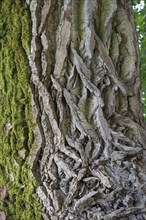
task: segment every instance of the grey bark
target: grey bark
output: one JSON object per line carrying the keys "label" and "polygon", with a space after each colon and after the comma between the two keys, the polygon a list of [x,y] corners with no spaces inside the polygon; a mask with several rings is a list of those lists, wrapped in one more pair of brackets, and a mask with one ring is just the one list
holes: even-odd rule
{"label": "grey bark", "polygon": [[131,1],[101,0],[66,0],[62,1],[48,0],[41,1],[37,0],[31,0],[29,3],[32,21],[32,32],[31,51],[29,58],[31,73],[31,86],[34,100],[33,105],[33,115],[37,122],[35,133],[35,148],[30,160],[31,167],[40,179],[41,185],[38,189],[38,194],[43,204],[43,218],[48,220],[91,219],[146,219],[145,177],[145,150],[146,138],[140,99],[139,55]]}

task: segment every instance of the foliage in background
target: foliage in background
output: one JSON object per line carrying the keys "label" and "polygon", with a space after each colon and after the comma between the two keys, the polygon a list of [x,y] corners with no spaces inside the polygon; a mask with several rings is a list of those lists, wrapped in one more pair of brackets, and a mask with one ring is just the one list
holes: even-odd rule
{"label": "foliage in background", "polygon": [[139,41],[139,45],[141,57],[141,83],[142,95],[142,99],[144,110],[144,115],[146,119],[146,0],[133,0],[133,4],[134,8],[135,17],[137,28],[138,37]]}
{"label": "foliage in background", "polygon": [[[29,51],[30,37],[30,16],[26,7],[21,0],[1,0],[0,3],[0,153],[0,187],[6,184],[8,191],[8,197],[1,205],[0,209],[4,209],[7,214],[7,219],[14,220],[41,220],[41,208],[35,190],[38,183],[36,181],[31,174],[27,162],[27,158],[31,150],[33,143],[33,130],[34,126],[31,117],[31,96],[29,92],[29,70],[27,56]],[[142,90],[145,116],[146,114],[146,1],[134,0],[133,2],[139,39],[141,55],[141,68]],[[21,151],[25,149],[25,159],[20,156]],[[137,7],[138,3],[142,5],[142,7]]]}

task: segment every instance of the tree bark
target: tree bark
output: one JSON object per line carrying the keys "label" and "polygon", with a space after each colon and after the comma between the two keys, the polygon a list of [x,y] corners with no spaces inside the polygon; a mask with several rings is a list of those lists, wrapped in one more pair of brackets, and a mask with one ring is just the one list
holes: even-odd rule
{"label": "tree bark", "polygon": [[30,74],[30,85],[32,96],[32,111],[33,119],[36,123],[34,134],[34,144],[33,151],[27,156],[27,161],[36,178],[40,180],[40,185],[37,190],[38,196],[42,202],[43,210],[43,219],[58,220],[107,219],[146,219],[145,196],[145,165],[146,139],[140,94],[139,53],[131,1],[127,0],[66,0],[62,1],[50,0],[32,0],[26,1],[30,11],[32,26],[32,34],[30,50],[27,54],[29,62]]}

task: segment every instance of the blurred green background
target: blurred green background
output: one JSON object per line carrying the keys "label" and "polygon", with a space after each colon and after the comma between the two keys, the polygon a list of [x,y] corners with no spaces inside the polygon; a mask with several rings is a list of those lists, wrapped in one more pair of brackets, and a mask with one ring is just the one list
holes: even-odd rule
{"label": "blurred green background", "polygon": [[133,5],[135,17],[135,19],[137,27],[137,31],[138,35],[139,45],[141,57],[141,84],[142,100],[144,111],[144,116],[146,121],[146,0],[133,0]]}

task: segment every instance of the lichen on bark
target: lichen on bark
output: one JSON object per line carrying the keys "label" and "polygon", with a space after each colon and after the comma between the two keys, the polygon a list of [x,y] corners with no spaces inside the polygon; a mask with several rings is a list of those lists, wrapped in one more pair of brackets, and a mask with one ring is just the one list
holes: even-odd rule
{"label": "lichen on bark", "polygon": [[[70,0],[59,1],[51,0],[31,0],[24,4],[18,0],[13,2],[1,1],[1,13],[7,6],[10,16],[2,17],[1,27],[8,26],[7,32],[2,32],[1,66],[2,92],[1,100],[2,104],[1,117],[3,132],[1,136],[6,161],[1,158],[3,169],[5,161],[8,180],[8,193],[15,202],[13,206],[8,200],[6,204],[12,219],[19,219],[17,214],[23,211],[22,219],[41,219],[40,207],[35,190],[37,186],[34,176],[40,181],[37,193],[42,203],[42,217],[47,220],[92,219],[142,219],[146,219],[145,182],[146,178],[143,163],[145,164],[145,148],[146,138],[139,93],[139,55],[132,12],[131,1],[88,0],[84,1]],[[18,195],[17,191],[22,193],[22,199]],[[11,153],[11,160],[7,160]],[[20,207],[17,203],[25,205]],[[1,173],[5,177],[2,168]],[[18,20],[22,21],[17,25]],[[28,172],[30,167],[32,172]]]}
{"label": "lichen on bark", "polygon": [[[138,161],[140,157],[144,160],[146,142],[139,88],[139,54],[137,45],[131,5],[130,1],[88,1],[66,0],[60,5],[52,1],[44,1],[44,5],[48,2],[47,14],[43,18],[44,6],[40,8],[38,0],[31,0],[30,6],[33,34],[31,44],[31,53],[29,57],[31,72],[31,81],[33,88],[32,92],[38,112],[38,119],[37,136],[41,141],[36,146],[34,156],[31,162],[37,165],[40,176],[41,184],[38,190],[38,194],[43,204],[43,219],[50,219],[112,219],[119,218],[124,219],[145,218],[145,199],[143,186],[146,172],[142,169],[142,163]],[[55,26],[52,31],[52,15],[53,10],[58,15],[54,19]],[[42,54],[47,54],[41,62],[37,57],[42,58]],[[42,23],[44,24],[42,32],[39,31]],[[47,30],[51,30],[52,35],[47,35]],[[49,45],[50,39],[53,43],[51,47]],[[42,74],[48,77],[42,79]],[[38,163],[38,154],[40,159]],[[52,41],[55,37],[56,41]]]}

